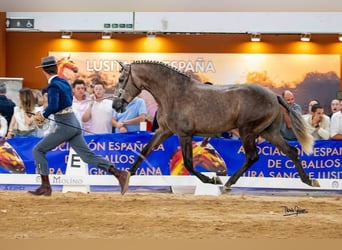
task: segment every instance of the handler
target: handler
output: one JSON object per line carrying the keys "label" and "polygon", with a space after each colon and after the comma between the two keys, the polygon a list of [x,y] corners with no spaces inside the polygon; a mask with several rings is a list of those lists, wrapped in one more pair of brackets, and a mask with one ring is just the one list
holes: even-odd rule
{"label": "handler", "polygon": [[113,164],[102,157],[95,154],[89,149],[83,136],[81,127],[72,109],[72,99],[73,101],[72,89],[69,83],[64,79],[57,76],[57,63],[55,57],[50,56],[42,58],[41,65],[35,68],[41,68],[48,81],[48,86],[47,90],[48,96],[48,105],[42,113],[38,112],[35,116],[37,123],[42,122],[52,114],[54,115],[57,127],[55,132],[49,134],[45,137],[34,147],[33,152],[36,167],[41,176],[42,183],[40,187],[34,191],[30,191],[28,192],[34,195],[41,195],[50,196],[52,192],[51,186],[49,180],[48,162],[46,158],[46,153],[50,151],[59,145],[64,142],[69,142],[71,146],[83,161],[99,168],[103,169],[112,174],[117,178],[121,187],[121,193],[123,194],[127,191],[129,182],[130,172],[126,170],[120,170],[115,168]]}

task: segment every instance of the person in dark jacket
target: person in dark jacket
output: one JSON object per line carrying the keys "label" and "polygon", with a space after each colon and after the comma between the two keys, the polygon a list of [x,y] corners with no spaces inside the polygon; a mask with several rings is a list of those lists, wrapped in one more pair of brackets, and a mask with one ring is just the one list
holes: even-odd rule
{"label": "person in dark jacket", "polygon": [[34,195],[41,195],[50,196],[52,191],[49,180],[48,162],[46,158],[46,153],[50,151],[59,145],[64,142],[69,142],[71,146],[83,161],[99,168],[103,169],[112,174],[117,178],[121,187],[121,193],[123,194],[127,191],[130,172],[126,170],[120,170],[114,167],[113,163],[98,155],[90,150],[82,134],[82,130],[80,124],[75,115],[72,108],[72,102],[73,98],[72,89],[67,80],[60,78],[57,74],[57,64],[56,59],[52,56],[42,58],[42,64],[36,68],[41,68],[48,81],[47,94],[48,92],[48,105],[42,113],[38,112],[35,116],[36,122],[42,122],[52,114],[54,114],[54,117],[57,127],[54,132],[50,133],[39,142],[33,149],[33,155],[38,172],[40,172],[42,183],[40,187],[34,191],[28,191]]}
{"label": "person in dark jacket", "polygon": [[[6,84],[4,83],[0,83],[0,113],[6,120],[8,125],[9,125],[14,112],[14,108],[16,105],[12,100],[8,99],[6,95],[7,91]],[[7,135],[7,130],[6,133]]]}

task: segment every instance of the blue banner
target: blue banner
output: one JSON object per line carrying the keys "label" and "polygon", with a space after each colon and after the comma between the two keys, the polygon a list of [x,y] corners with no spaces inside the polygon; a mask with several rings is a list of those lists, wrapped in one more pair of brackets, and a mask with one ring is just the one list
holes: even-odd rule
{"label": "blue banner", "polygon": [[[219,138],[212,138],[208,141],[203,141],[203,137],[194,137],[193,149],[195,169],[201,172],[215,172],[219,175],[232,175],[241,167],[245,159],[245,154],[240,140],[235,140]],[[91,150],[113,162],[115,166],[122,169],[131,167],[142,149],[149,141],[154,134],[149,132],[139,132],[135,133],[90,135],[84,136]],[[301,149],[297,142],[289,142],[298,149],[300,159],[306,172],[310,178],[327,179],[342,179],[341,159],[342,151],[342,141],[331,140],[316,141],[313,154],[308,156]],[[188,171],[184,168],[178,137],[172,136],[166,140],[147,157],[137,171],[137,175],[187,175]],[[34,146],[41,138],[12,138],[0,146],[0,173],[19,173],[36,174],[32,151]],[[249,177],[268,177],[299,178],[298,174],[291,160],[271,144],[264,142],[256,146],[261,158],[243,175]],[[65,142],[47,154],[51,174],[65,174],[70,145]],[[93,166],[89,165],[89,175],[102,175],[108,173]]]}

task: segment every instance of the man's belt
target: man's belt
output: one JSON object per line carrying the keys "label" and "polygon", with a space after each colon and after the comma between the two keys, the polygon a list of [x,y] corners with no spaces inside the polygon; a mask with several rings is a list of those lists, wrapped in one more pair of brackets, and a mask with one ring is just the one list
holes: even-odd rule
{"label": "man's belt", "polygon": [[73,111],[72,106],[65,108],[64,109],[59,111],[54,114],[59,115],[70,113],[74,112]]}

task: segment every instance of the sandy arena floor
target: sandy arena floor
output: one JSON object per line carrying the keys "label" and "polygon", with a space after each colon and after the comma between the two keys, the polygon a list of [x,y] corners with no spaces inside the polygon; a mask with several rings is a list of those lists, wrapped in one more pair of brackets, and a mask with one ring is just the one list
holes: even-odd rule
{"label": "sandy arena floor", "polygon": [[[167,239],[239,239],[243,238],[264,239],[342,239],[342,201],[340,196],[321,197],[299,196],[288,196],[235,194],[227,194],[219,196],[198,196],[187,194],[129,192],[123,196],[118,193],[68,193],[54,192],[51,197],[34,197],[25,192],[13,191],[0,191],[0,239]],[[289,210],[297,208],[298,214],[290,215],[285,210],[283,206],[287,206]]]}

